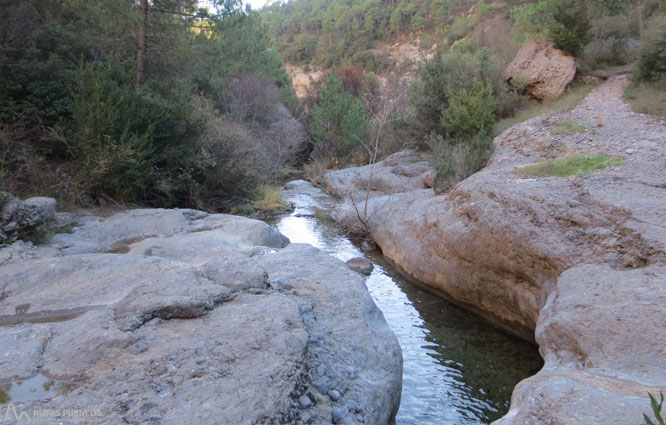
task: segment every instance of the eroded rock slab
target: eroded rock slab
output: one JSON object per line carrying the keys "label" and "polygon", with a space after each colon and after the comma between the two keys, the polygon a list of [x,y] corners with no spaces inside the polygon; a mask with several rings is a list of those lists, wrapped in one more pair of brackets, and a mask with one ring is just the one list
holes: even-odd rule
{"label": "eroded rock slab", "polygon": [[[17,382],[39,378],[55,384],[11,400],[20,412],[77,410],[87,412],[85,417],[60,417],[60,423],[93,423],[230,424],[333,423],[332,410],[345,406],[344,424],[383,424],[392,422],[399,405],[402,363],[399,346],[360,278],[340,262],[309,246],[287,246],[288,240],[263,222],[225,215],[211,215],[191,210],[134,210],[106,218],[82,217],[72,234],[57,236],[49,247],[6,247],[11,253],[0,268],[0,340],[5,352],[0,358],[0,382],[11,394]],[[323,368],[340,397],[335,401],[314,391],[311,377],[318,368]],[[273,286],[268,282],[288,279],[289,285]]]}

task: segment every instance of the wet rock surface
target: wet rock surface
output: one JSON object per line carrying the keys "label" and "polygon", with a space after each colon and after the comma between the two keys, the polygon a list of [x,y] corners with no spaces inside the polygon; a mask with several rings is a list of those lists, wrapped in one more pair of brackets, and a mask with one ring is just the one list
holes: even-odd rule
{"label": "wet rock surface", "polygon": [[370,275],[375,267],[372,262],[364,257],[355,257],[345,262],[351,269],[355,271],[364,275]]}
{"label": "wet rock surface", "polygon": [[[478,313],[499,326],[526,339],[535,338],[547,363],[543,371],[520,384],[515,390],[510,413],[499,424],[545,424],[638,423],[649,408],[648,392],[666,391],[663,360],[666,332],[654,320],[665,315],[663,274],[666,257],[666,124],[651,117],[634,113],[620,100],[626,77],[613,78],[592,93],[579,107],[560,115],[536,117],[510,129],[494,140],[496,149],[487,167],[464,181],[447,194],[435,196],[431,190],[399,190],[386,194],[371,193],[367,219],[370,233],[387,258],[399,266],[406,275],[441,292],[446,297]],[[621,159],[620,163],[599,171],[567,177],[537,177],[516,173],[520,167],[566,156],[600,154]],[[354,220],[358,209],[348,199],[362,194],[354,188],[337,214],[338,221]],[[575,121],[578,129],[566,135],[556,130],[559,126]],[[622,415],[601,414],[616,411],[621,404]]]}
{"label": "wet rock surface", "polygon": [[[0,249],[0,341],[5,353],[0,359],[0,383],[11,392],[18,383],[38,376],[56,384],[55,389],[12,401],[19,411],[52,410],[86,411],[85,417],[60,417],[60,423],[321,424],[334,422],[333,410],[351,403],[357,408],[345,416],[344,423],[390,424],[399,406],[402,362],[398,343],[365,288],[362,279],[340,262],[307,245],[288,245],[288,240],[265,223],[240,217],[212,215],[192,210],[133,210],[107,217],[80,217],[72,233],[56,235],[49,245],[37,247],[22,242]],[[325,393],[331,389],[339,392],[336,401]],[[316,385],[327,387],[322,396]]]}

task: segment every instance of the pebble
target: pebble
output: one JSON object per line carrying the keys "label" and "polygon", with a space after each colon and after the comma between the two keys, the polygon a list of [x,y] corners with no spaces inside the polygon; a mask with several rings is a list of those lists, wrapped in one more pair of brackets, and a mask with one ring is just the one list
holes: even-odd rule
{"label": "pebble", "polygon": [[337,407],[332,410],[332,419],[335,424],[342,422],[342,420],[346,417],[349,412],[348,408],[345,406],[341,406],[343,407]]}
{"label": "pebble", "polygon": [[341,395],[339,391],[335,390],[331,390],[329,391],[328,392],[328,396],[332,399],[330,400],[336,401],[340,399]]}
{"label": "pebble", "polygon": [[320,379],[312,383],[313,387],[317,389],[317,390],[320,394],[325,395],[328,393],[328,386],[327,382],[323,379]]}
{"label": "pebble", "polygon": [[343,403],[347,409],[348,408],[351,411],[357,412],[360,410],[358,404],[352,399],[345,399],[344,398]]}
{"label": "pebble", "polygon": [[355,374],[355,368],[352,366],[347,366],[346,370],[349,378],[351,379],[355,379],[356,375]]}
{"label": "pebble", "polygon": [[324,365],[321,365],[317,367],[316,371],[319,376],[324,376],[325,374],[325,369]]}
{"label": "pebble", "polygon": [[280,278],[270,283],[272,286],[276,286],[278,288],[282,290],[292,290],[294,287],[290,280],[286,278]]}
{"label": "pebble", "polygon": [[301,408],[307,408],[311,406],[312,404],[312,402],[309,397],[306,396],[308,395],[303,395],[299,397],[299,404]]}

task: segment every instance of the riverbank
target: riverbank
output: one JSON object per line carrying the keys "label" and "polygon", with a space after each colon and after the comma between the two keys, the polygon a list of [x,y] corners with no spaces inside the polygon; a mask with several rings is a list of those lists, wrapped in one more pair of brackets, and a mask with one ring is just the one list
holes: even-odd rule
{"label": "riverbank", "polygon": [[[343,223],[356,221],[360,210],[369,233],[388,259],[399,265],[410,277],[445,292],[448,296],[514,334],[536,341],[547,364],[539,374],[516,387],[511,410],[500,425],[550,423],[580,424],[599,423],[622,424],[637,422],[649,408],[648,392],[666,391],[665,333],[654,321],[665,314],[666,286],[664,279],[666,232],[666,205],[664,171],[666,167],[666,125],[654,118],[633,113],[620,97],[627,79],[613,78],[591,93],[579,107],[560,115],[536,117],[510,129],[494,140],[496,150],[486,168],[457,185],[451,192],[437,197],[431,189],[423,189],[418,178],[401,185],[393,184],[397,176],[406,176],[412,164],[421,165],[414,155],[405,155],[403,162],[391,157],[378,166],[391,178],[383,185],[382,174],[374,174],[376,191],[366,192],[369,167],[329,173],[328,183],[346,199],[336,218]],[[519,171],[522,167],[573,156],[612,158],[605,169],[565,176],[539,176]],[[366,215],[364,196],[370,196]]]}

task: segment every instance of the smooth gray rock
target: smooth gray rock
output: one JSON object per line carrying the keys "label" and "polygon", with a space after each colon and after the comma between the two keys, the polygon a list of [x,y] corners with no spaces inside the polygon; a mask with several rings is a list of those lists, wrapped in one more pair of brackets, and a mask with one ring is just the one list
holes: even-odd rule
{"label": "smooth gray rock", "polygon": [[[80,217],[72,234],[60,235],[51,245],[37,249],[21,241],[0,250],[0,344],[4,350],[0,360],[0,382],[15,382],[40,376],[54,380],[54,391],[15,401],[17,408],[32,412],[37,409],[93,409],[101,414],[86,423],[238,424],[273,423],[330,423],[333,402],[325,396],[331,384],[363,401],[358,423],[382,425],[392,420],[399,405],[402,368],[400,347],[358,276],[341,262],[309,246],[291,245],[281,234],[260,221],[222,215],[213,215],[191,210],[138,210],[120,213],[108,218]],[[316,394],[310,380],[317,368],[342,371],[352,361],[358,376],[320,376],[324,396]],[[64,424],[82,423],[80,418],[58,418]],[[269,273],[272,280],[283,293],[268,287]]]}
{"label": "smooth gray rock", "polygon": [[422,174],[432,169],[425,155],[413,150],[405,150],[396,153],[375,164],[327,172],[324,178],[328,188],[336,194],[345,198],[351,196],[357,201],[364,200],[366,196],[373,197],[421,189],[423,185],[421,178]]}
{"label": "smooth gray rock", "polygon": [[279,289],[284,290],[292,290],[294,287],[290,280],[285,278],[281,278],[271,282],[271,284]]}
{"label": "smooth gray rock", "polygon": [[[310,337],[306,361],[306,366],[315,382],[306,382],[307,387],[316,391],[322,380],[327,383],[327,389],[334,389],[357,401],[366,424],[384,424],[393,422],[399,406],[402,381],[402,356],[400,346],[385,321],[382,313],[373,302],[360,276],[348,268],[342,261],[333,259],[317,249],[305,244],[292,244],[277,253],[260,258],[259,263],[274,279],[289,278],[298,294],[298,302],[305,307],[300,310],[303,323]],[[318,410],[311,415],[326,424],[330,419],[331,406],[318,406]],[[353,379],[346,374],[338,374],[333,371],[343,372],[351,364],[357,372]],[[325,376],[318,374],[323,363]]]}
{"label": "smooth gray rock", "polygon": [[[129,252],[131,245],[137,254],[143,255],[145,251],[154,246],[164,246],[167,252],[178,248],[181,240],[168,240],[172,236],[180,234],[186,239],[186,243],[199,243],[210,248],[222,251],[226,248],[233,250],[245,249],[250,250],[256,246],[275,248],[282,248],[289,243],[287,238],[263,222],[247,218],[221,214],[209,214],[194,210],[138,209],[115,214],[105,219],[94,217],[81,218],[82,225],[74,228],[72,234],[61,234],[54,237],[50,245],[59,249],[68,254],[93,253],[111,251],[121,253]],[[192,259],[197,253],[189,252],[173,252],[175,256],[179,255]],[[216,235],[199,235],[195,233],[218,230]],[[198,255],[202,257],[207,253],[202,249]]]}

